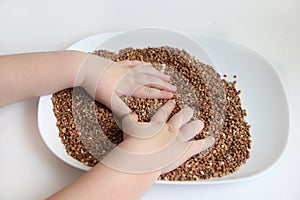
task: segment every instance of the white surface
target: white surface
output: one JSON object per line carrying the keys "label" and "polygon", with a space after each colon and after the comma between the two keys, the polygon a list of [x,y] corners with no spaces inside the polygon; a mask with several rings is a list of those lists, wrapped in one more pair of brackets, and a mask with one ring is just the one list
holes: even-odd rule
{"label": "white surface", "polygon": [[[136,0],[126,1],[109,0],[111,1],[87,0],[84,4],[69,0],[63,1],[42,1],[32,0],[26,1],[0,0],[0,54],[47,50],[63,50],[73,43],[86,36],[108,31],[115,31],[135,28],[141,26],[157,26],[191,32],[200,32],[237,40],[260,52],[268,58],[276,68],[287,92],[291,115],[291,134],[286,152],[278,164],[267,173],[255,179],[234,184],[185,187],[160,185],[153,186],[146,194],[143,199],[230,199],[234,200],[247,199],[284,199],[295,200],[300,199],[300,169],[299,153],[300,149],[300,132],[299,123],[300,119],[299,68],[300,2],[296,0],[282,0],[276,1],[268,0],[244,1],[230,0],[221,2],[217,0],[205,1],[188,0],[184,1],[164,0],[140,1]],[[77,178],[82,172],[69,166],[54,156],[44,144],[39,135],[37,127],[37,99],[32,99],[0,109],[0,156],[1,160],[0,171],[0,199],[42,199]]]}
{"label": "white surface", "polygon": [[[237,172],[219,179],[203,180],[198,182],[192,181],[185,181],[174,182],[158,181],[161,183],[168,184],[189,185],[212,184],[234,182],[241,180],[248,179],[263,173],[275,163],[281,156],[286,146],[289,133],[289,116],[286,98],[282,85],[272,65],[265,60],[261,55],[249,49],[243,45],[230,41],[202,35],[194,35],[191,39],[180,33],[163,29],[151,29],[147,28],[124,32],[119,34],[111,33],[111,38],[107,39],[108,33],[100,34],[81,40],[68,49],[79,50],[84,50],[91,52],[97,49],[104,49],[117,52],[121,49],[128,47],[141,48],[167,45],[181,49],[184,49],[201,61],[205,60],[214,63],[216,68],[223,74],[226,73],[230,77],[237,74],[238,80],[237,87],[243,91],[241,97],[243,107],[247,109],[248,114],[247,119],[251,125],[252,142],[251,155],[250,159]],[[38,111],[38,122],[40,133],[44,141],[51,151],[61,159],[67,163],[79,169],[87,170],[90,168],[67,155],[59,137],[59,132],[56,126],[56,119],[53,112],[53,107],[51,99],[51,95],[40,97]],[[205,49],[200,48],[197,43],[204,47]],[[275,110],[272,108],[281,108]],[[256,81],[253,81],[254,76]]]}

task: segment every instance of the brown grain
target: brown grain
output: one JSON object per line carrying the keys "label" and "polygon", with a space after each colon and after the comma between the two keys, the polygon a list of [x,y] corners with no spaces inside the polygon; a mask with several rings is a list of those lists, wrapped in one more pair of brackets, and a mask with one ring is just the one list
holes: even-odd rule
{"label": "brown grain", "polygon": [[[215,136],[217,140],[215,146],[206,151],[194,156],[176,169],[166,174],[162,175],[159,179],[171,181],[180,180],[191,180],[208,179],[214,177],[221,177],[234,172],[250,157],[251,140],[249,124],[245,121],[246,111],[242,107],[239,95],[241,91],[236,89],[236,81],[230,82],[225,80],[215,71],[213,67],[200,62],[183,50],[169,47],[161,47],[157,48],[152,48],[138,49],[128,48],[121,50],[118,54],[102,50],[95,51],[94,54],[109,58],[115,61],[127,60],[141,60],[153,63],[154,67],[160,70],[163,64],[167,65],[165,73],[171,76],[171,83],[176,85],[178,89],[173,95],[177,103],[172,115],[185,106],[193,107],[194,113],[193,119],[202,119],[205,123],[205,128],[193,139],[202,139],[209,135]],[[55,93],[52,98],[55,115],[57,119],[57,125],[60,131],[59,135],[69,155],[89,166],[93,166],[111,150],[117,144],[123,140],[122,132],[119,128],[117,123],[110,110],[103,105],[95,101],[81,88],[71,88]],[[151,117],[160,106],[164,104],[167,100],[155,99],[140,99],[132,97],[122,97],[122,100],[134,111],[138,114],[139,121],[149,121]],[[76,109],[80,109],[78,113]]]}

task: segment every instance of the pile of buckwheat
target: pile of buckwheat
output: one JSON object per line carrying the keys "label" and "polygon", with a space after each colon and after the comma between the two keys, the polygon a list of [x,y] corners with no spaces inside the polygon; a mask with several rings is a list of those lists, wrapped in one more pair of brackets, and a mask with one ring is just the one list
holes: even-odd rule
{"label": "pile of buckwheat", "polygon": [[[213,135],[216,139],[215,145],[209,149],[199,154],[192,157],[179,167],[172,171],[159,177],[159,179],[173,181],[208,179],[215,177],[221,177],[237,170],[250,156],[251,140],[249,124],[245,121],[246,111],[242,107],[239,95],[241,91],[236,89],[236,81],[230,82],[224,79],[217,73],[213,67],[200,62],[185,51],[165,46],[163,47],[138,49],[128,48],[119,51],[119,53],[115,53],[104,50],[98,50],[92,53],[115,61],[128,60],[140,60],[153,63],[154,67],[159,70],[164,69],[166,74],[171,76],[170,82],[178,87],[174,95],[177,104],[172,114],[178,112],[182,107],[189,106],[194,110],[194,114],[193,119],[199,119],[205,122],[205,128],[193,139],[202,139],[209,135]],[[122,132],[118,125],[121,121],[116,118],[108,108],[94,100],[84,89],[78,87],[59,91],[52,96],[53,110],[57,119],[57,126],[59,129],[59,136],[66,149],[68,154],[88,166],[93,166],[119,143],[123,140]],[[167,100],[155,99],[140,99],[132,97],[122,97],[122,99],[132,110],[136,112],[140,121],[148,121],[158,108],[164,104]]]}

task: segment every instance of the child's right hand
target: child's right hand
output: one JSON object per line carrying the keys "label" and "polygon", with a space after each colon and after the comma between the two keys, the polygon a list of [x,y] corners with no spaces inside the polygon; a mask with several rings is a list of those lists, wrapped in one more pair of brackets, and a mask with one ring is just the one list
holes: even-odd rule
{"label": "child's right hand", "polygon": [[158,99],[169,99],[173,97],[173,93],[177,88],[169,83],[170,77],[162,72],[159,71],[154,68],[151,63],[140,61],[131,61],[127,60],[118,62],[114,62],[110,60],[97,56],[88,54],[79,72],[77,79],[83,87],[97,100],[105,105],[109,108],[116,114],[121,117],[132,112],[129,108],[120,98],[120,96],[131,96],[139,98]]}
{"label": "child's right hand", "polygon": [[130,114],[124,117],[122,121],[123,130],[126,135],[123,142],[110,152],[101,162],[107,166],[120,171],[131,173],[145,173],[158,171],[162,174],[166,173],[176,168],[186,161],[189,158],[198,153],[205,150],[214,144],[215,141],[212,135],[202,140],[192,140],[193,137],[203,129],[204,125],[202,121],[198,120],[189,122],[193,115],[193,110],[188,107],[184,108],[169,120],[168,118],[175,106],[175,100],[170,100],[159,109],[152,118],[150,122],[138,122],[136,114]]}

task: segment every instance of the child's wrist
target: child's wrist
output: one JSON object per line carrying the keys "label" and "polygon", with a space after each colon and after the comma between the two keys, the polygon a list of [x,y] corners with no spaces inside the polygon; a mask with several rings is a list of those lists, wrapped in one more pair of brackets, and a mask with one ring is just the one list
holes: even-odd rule
{"label": "child's wrist", "polygon": [[103,75],[103,73],[108,65],[114,61],[111,61],[111,60],[85,52],[74,50],[69,50],[65,51],[67,55],[66,59],[68,59],[68,62],[71,67],[71,70],[75,72],[76,76],[74,78],[74,86],[81,86],[85,88],[86,89],[88,89],[92,87],[96,87],[97,83],[97,81],[99,81],[100,76],[98,75]]}
{"label": "child's wrist", "polygon": [[66,69],[65,74],[66,77],[70,77],[73,82],[71,83],[74,87],[78,86],[82,86],[81,85],[84,80],[84,76],[80,76],[80,73],[79,73],[82,67],[82,66],[86,59],[88,55],[88,53],[83,52],[75,50],[68,50],[60,52],[64,54],[64,58],[66,62],[66,65],[68,65]]}

